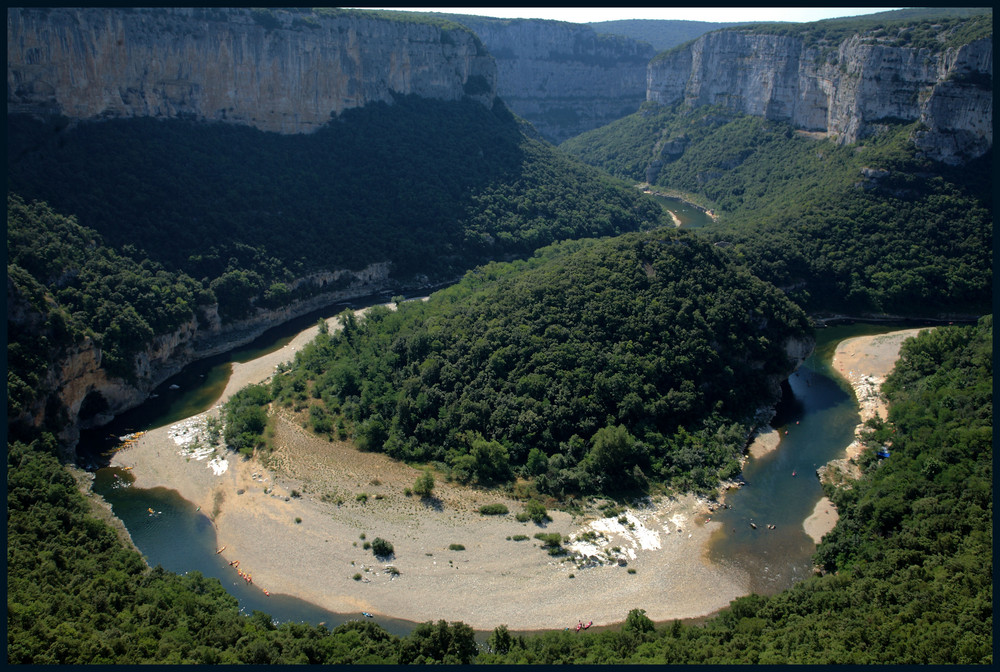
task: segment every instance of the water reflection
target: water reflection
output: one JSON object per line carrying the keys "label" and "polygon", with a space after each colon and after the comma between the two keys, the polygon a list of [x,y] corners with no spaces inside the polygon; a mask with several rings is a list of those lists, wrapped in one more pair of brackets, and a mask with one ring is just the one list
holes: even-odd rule
{"label": "water reflection", "polygon": [[660,203],[662,207],[673,215],[680,224],[680,228],[691,229],[695,229],[703,227],[712,221],[705,211],[678,198],[658,195],[652,196]]}
{"label": "water reflection", "polygon": [[[849,386],[833,374],[828,362],[837,341],[864,333],[884,333],[901,327],[885,325],[858,325],[819,330],[816,351],[784,386],[785,394],[774,423],[782,438],[779,448],[766,457],[749,461],[743,475],[749,485],[726,496],[732,508],[716,511],[712,519],[724,523],[711,542],[710,557],[715,562],[736,564],[752,578],[750,589],[761,594],[773,594],[810,575],[815,545],[801,527],[823,493],[814,470],[840,455],[850,442],[859,417]],[[219,579],[245,612],[263,610],[279,621],[301,621],[332,626],[360,618],[360,614],[335,614],[293,597],[273,594],[269,597],[240,579],[217,551],[215,530],[208,516],[174,492],[161,488],[141,491],[131,487],[128,472],[106,468],[97,472],[93,490],[105,498],[130,532],[134,542],[150,563],[180,574],[195,571]],[[165,392],[174,396],[154,399],[108,429],[98,430],[92,447],[99,453],[101,436],[167,424],[205,410],[217,399],[228,378],[232,358],[245,357],[244,362],[283,346],[295,333],[315,322],[320,314],[307,316],[268,335],[270,342],[261,339],[239,352],[196,364],[164,384]],[[378,617],[377,622],[391,632],[404,635],[415,626],[411,622]],[[168,390],[173,383],[180,389]]]}
{"label": "water reflection", "polygon": [[776,593],[809,576],[813,570],[814,541],[805,533],[802,525],[824,493],[815,471],[831,460],[839,458],[854,436],[854,429],[860,421],[856,402],[848,383],[833,373],[831,359],[837,343],[848,337],[894,331],[901,326],[884,325],[852,325],[818,330],[816,350],[783,387],[783,397],[772,424],[779,433],[781,440],[777,450],[761,458],[748,461],[743,473],[747,486],[725,496],[731,508],[718,510],[712,519],[723,523],[712,540],[709,556],[714,562],[736,565],[751,577],[751,591],[763,594]]}
{"label": "water reflection", "polygon": [[[163,488],[139,489],[131,487],[131,478],[127,471],[115,468],[103,468],[96,473],[93,489],[111,505],[116,516],[125,524],[135,545],[153,566],[158,565],[171,572],[181,574],[196,571],[207,577],[217,578],[226,590],[238,600],[241,612],[249,614],[256,610],[267,612],[275,622],[305,622],[313,624],[325,623],[330,628],[352,620],[365,620],[361,614],[341,614],[329,611],[297,598],[275,593],[266,596],[260,588],[243,580],[217,551],[217,541],[214,527],[208,516],[193,504],[181,498],[177,492]],[[404,636],[414,628],[414,622],[378,617],[374,620],[389,632]]]}

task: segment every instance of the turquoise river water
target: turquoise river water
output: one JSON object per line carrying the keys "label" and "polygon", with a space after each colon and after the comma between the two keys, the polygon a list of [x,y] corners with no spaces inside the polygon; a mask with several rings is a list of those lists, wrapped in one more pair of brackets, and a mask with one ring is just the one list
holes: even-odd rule
{"label": "turquoise river water", "polygon": [[[790,377],[773,423],[783,438],[777,450],[765,457],[749,461],[742,475],[747,485],[726,495],[727,507],[712,515],[724,524],[712,541],[710,556],[715,562],[737,565],[750,576],[753,591],[763,594],[775,593],[810,575],[815,545],[801,527],[822,495],[815,468],[842,455],[860,418],[848,384],[832,372],[830,362],[837,342],[856,335],[882,333],[913,325],[856,324],[818,329],[816,352]],[[268,597],[235,577],[229,565],[216,553],[215,531],[209,519],[175,492],[161,488],[145,490],[125,486],[128,473],[99,465],[107,463],[107,453],[115,445],[110,437],[173,423],[212,407],[224,389],[232,361],[247,361],[284,346],[297,333],[323,317],[333,317],[347,304],[315,312],[267,332],[253,343],[227,354],[194,363],[153,392],[158,395],[99,430],[85,433],[81,440],[82,463],[96,471],[94,490],[108,501],[149,563],[180,574],[195,571],[218,578],[247,614],[257,609],[269,613],[275,621],[325,622],[329,627],[364,617],[360,614],[335,614],[293,597],[274,594]],[[379,624],[398,635],[411,631],[413,622],[378,617]],[[147,514],[150,508],[160,513],[154,517]]]}

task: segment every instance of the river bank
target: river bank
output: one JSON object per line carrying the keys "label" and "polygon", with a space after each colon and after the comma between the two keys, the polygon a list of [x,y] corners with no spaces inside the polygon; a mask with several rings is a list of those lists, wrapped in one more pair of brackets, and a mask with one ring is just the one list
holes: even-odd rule
{"label": "river bank", "polygon": [[[129,470],[136,488],[168,487],[199,507],[213,522],[222,556],[262,590],[295,596],[332,611],[346,613],[367,612],[420,622],[442,618],[486,630],[505,623],[512,631],[573,627],[580,619],[602,625],[622,622],[632,608],[642,608],[655,621],[706,616],[748,592],[747,578],[738,570],[713,564],[705,557],[708,540],[718,524],[710,522],[712,504],[693,495],[647,502],[607,519],[595,511],[577,516],[554,510],[546,526],[515,521],[524,504],[497,492],[458,486],[438,478],[432,501],[404,495],[421,471],[378,454],[357,452],[350,444],[321,439],[302,428],[302,419],[282,412],[275,420],[274,452],[267,460],[242,458],[208,444],[204,423],[219,412],[218,406],[186,420],[144,433],[130,447],[115,454],[111,465]],[[302,332],[281,349],[247,363],[236,363],[219,404],[245,385],[265,380],[316,334],[316,326]],[[534,534],[559,532],[570,554],[550,556]],[[380,560],[363,546],[380,536],[394,545],[394,556]],[[511,513],[503,516],[482,516],[477,509],[488,503],[503,503]]]}
{"label": "river bank", "polygon": [[[903,341],[916,335],[925,329],[916,328],[875,335],[863,336],[846,339],[838,344],[833,355],[832,366],[836,372],[850,383],[857,400],[861,422],[855,429],[855,438],[845,449],[845,456],[820,467],[816,472],[822,480],[856,479],[862,474],[854,461],[864,448],[859,437],[867,421],[877,416],[885,420],[888,416],[888,409],[880,391],[882,383],[895,366]],[[834,527],[838,519],[835,507],[829,499],[825,497],[818,502],[814,511],[803,523],[806,533],[817,543]]]}
{"label": "river bank", "polygon": [[[690,207],[698,210],[702,212],[714,222],[718,222],[718,215],[712,210],[704,207],[690,200],[679,192],[667,192],[654,190],[648,182],[635,185],[642,193],[663,198],[674,199],[681,202]],[[676,214],[669,212],[674,222],[675,226],[679,228],[682,224]]]}

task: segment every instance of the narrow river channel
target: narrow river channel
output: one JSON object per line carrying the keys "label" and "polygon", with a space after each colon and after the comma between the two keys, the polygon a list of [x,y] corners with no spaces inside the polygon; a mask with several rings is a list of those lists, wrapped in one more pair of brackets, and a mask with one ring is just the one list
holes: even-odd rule
{"label": "narrow river channel", "polygon": [[[823,494],[814,470],[823,463],[841,456],[860,418],[849,385],[833,373],[830,364],[836,344],[847,337],[892,331],[902,326],[856,324],[818,329],[816,351],[789,380],[774,425],[783,438],[776,451],[748,463],[743,475],[748,485],[727,495],[726,501],[732,508],[718,510],[714,518],[724,523],[712,541],[710,555],[714,562],[737,565],[750,576],[753,591],[771,595],[810,575],[815,546],[801,526]],[[217,553],[214,527],[206,515],[173,491],[162,488],[143,490],[127,486],[128,473],[106,467],[97,469],[93,490],[105,498],[129,531],[134,542],[150,563],[180,574],[195,571],[218,578],[247,614],[255,610],[267,611],[276,622],[297,621],[335,625],[363,617],[359,614],[335,614],[296,598],[274,594],[268,597],[234,577],[231,567]],[[179,374],[163,383],[145,404],[117,418],[112,425],[84,434],[81,440],[81,458],[91,469],[107,463],[106,453],[113,445],[112,436],[160,427],[209,409],[223,392],[233,361],[248,361],[284,346],[300,331],[345,309],[347,303],[315,312],[267,332],[256,341],[230,353],[192,364]],[[399,635],[411,631],[414,623],[379,617],[378,624]],[[374,297],[350,308],[385,301]]]}

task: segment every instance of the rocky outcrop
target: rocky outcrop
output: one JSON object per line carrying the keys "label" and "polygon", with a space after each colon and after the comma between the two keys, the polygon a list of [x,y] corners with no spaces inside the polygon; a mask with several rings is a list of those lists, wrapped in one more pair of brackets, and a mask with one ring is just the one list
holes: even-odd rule
{"label": "rocky outcrop", "polygon": [[476,32],[496,60],[498,71],[497,93],[515,113],[532,123],[543,137],[557,143],[635,112],[646,98],[646,65],[655,53],[651,45],[620,36],[597,34],[590,26],[565,22],[527,19],[503,20],[449,14],[449,19],[461,23]]}
{"label": "rocky outcrop", "polygon": [[164,8],[109,9],[37,8],[9,8],[7,17],[8,112],[53,113],[79,119],[140,116],[221,120],[281,133],[312,132],[343,111],[377,101],[391,102],[395,94],[410,94],[442,100],[457,100],[469,95],[490,106],[496,94],[496,65],[476,36],[462,26],[377,17],[366,13],[337,11]]}
{"label": "rocky outcrop", "polygon": [[914,138],[918,147],[932,158],[954,164],[983,155],[992,145],[992,39],[981,39],[957,48],[937,50],[884,46],[861,35],[854,35],[832,49],[808,46],[799,37],[722,31],[708,34],[679,49],[659,55],[648,66],[647,100],[666,105],[681,103],[688,106],[715,105],[792,124],[804,130],[826,132],[847,144],[858,140],[890,121],[920,121],[925,128]]}
{"label": "rocky outcrop", "polygon": [[[170,333],[158,335],[135,359],[134,377],[130,380],[111,376],[102,366],[102,351],[98,344],[88,337],[65,349],[57,356],[40,388],[34,405],[23,418],[9,419],[40,426],[47,421],[63,427],[60,438],[70,451],[79,439],[79,430],[105,424],[115,416],[143,402],[155,387],[193,361],[229,350],[249,342],[269,328],[328,305],[385,291],[391,289],[388,263],[376,263],[358,271],[344,270],[316,273],[295,281],[292,286],[311,285],[314,291],[308,299],[296,301],[275,310],[258,309],[252,317],[239,321],[223,323],[218,317],[217,306],[204,307],[197,316]],[[38,313],[27,308],[25,302],[15,298],[8,302],[17,309],[8,311],[8,321],[37,330],[43,320]],[[60,421],[51,416],[54,412],[66,414]]]}

